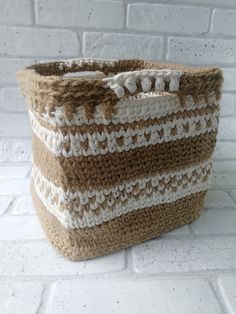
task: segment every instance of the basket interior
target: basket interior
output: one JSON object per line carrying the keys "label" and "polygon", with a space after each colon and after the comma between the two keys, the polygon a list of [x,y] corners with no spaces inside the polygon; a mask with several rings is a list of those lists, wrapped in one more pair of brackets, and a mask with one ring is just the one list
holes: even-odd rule
{"label": "basket interior", "polygon": [[[164,68],[182,71],[187,74],[205,74],[215,69],[214,67],[192,67],[183,65],[175,64],[169,64],[140,60],[136,59],[124,60],[97,59],[71,59],[67,60],[57,61],[51,62],[35,64],[27,68],[34,70],[38,74],[42,76],[55,76],[64,77],[64,75],[68,73],[83,72],[92,72],[96,71],[101,72],[106,76],[114,75],[122,72],[133,71],[148,69],[164,69]],[[92,80],[95,77],[89,76]]]}

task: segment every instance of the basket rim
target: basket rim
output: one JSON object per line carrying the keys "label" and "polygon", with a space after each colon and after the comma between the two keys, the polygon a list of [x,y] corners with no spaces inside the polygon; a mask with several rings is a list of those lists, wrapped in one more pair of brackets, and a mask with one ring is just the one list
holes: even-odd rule
{"label": "basket rim", "polygon": [[[35,63],[19,69],[16,76],[18,80],[21,76],[30,75],[32,79],[36,82],[60,83],[63,82],[67,83],[80,82],[88,82],[93,83],[102,82],[102,78],[85,77],[87,78],[79,77],[63,77],[64,74],[82,71],[89,71],[89,67],[94,71],[98,71],[105,72],[109,71],[115,74],[128,71],[134,71],[138,69],[144,70],[147,69],[160,70],[165,69],[181,71],[183,76],[189,77],[204,76],[208,75],[212,76],[221,74],[222,70],[216,66],[193,66],[175,63],[164,63],[139,59],[122,59],[90,58],[75,58],[71,59],[65,59],[53,61]],[[46,74],[42,74],[44,70]]]}
{"label": "basket rim", "polygon": [[[40,113],[46,112],[50,115],[56,107],[63,105],[67,116],[72,116],[78,106],[84,106],[86,118],[92,118],[94,110],[97,106],[102,105],[105,117],[111,117],[114,113],[117,102],[121,99],[127,96],[135,96],[143,90],[141,79],[137,79],[137,83],[135,91],[129,90],[123,81],[121,86],[116,82],[117,76],[129,73],[148,71],[169,73],[169,80],[166,85],[162,77],[161,80],[163,84],[160,89],[162,92],[169,91],[176,93],[181,104],[185,104],[187,95],[191,95],[195,102],[202,98],[207,100],[211,92],[215,92],[217,100],[220,98],[222,86],[223,78],[222,70],[217,67],[197,67],[148,61],[137,59],[130,59],[116,60],[114,59],[79,58],[37,63],[18,70],[16,77],[21,90],[22,95],[26,98],[31,109]],[[78,77],[63,77],[62,75],[71,72],[76,72],[81,71],[93,71],[100,70],[107,76],[105,80],[114,78],[115,83],[105,83],[104,78]],[[157,89],[154,84],[158,81],[155,76],[156,81],[152,78],[150,91]],[[181,75],[177,78],[178,84],[175,84],[175,77],[171,84],[171,80],[174,75]]]}

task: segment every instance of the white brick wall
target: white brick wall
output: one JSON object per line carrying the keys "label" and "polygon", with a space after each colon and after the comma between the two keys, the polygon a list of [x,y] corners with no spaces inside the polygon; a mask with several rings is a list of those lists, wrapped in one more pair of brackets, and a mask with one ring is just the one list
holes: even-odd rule
{"label": "white brick wall", "polygon": [[[75,313],[149,313],[191,313],[195,314],[214,313],[236,314],[236,106],[236,0],[88,0],[0,0],[0,313],[34,314]],[[46,240],[29,196],[30,174],[30,129],[25,103],[16,84],[15,73],[18,68],[42,59],[48,60],[80,56],[110,58],[140,58],[200,65],[220,65],[224,72],[224,80],[220,128],[214,159],[214,172],[205,205],[206,210],[198,220],[189,225],[173,231],[159,238],[110,255],[85,262],[72,263],[57,255]]]}
{"label": "white brick wall", "polygon": [[[141,314],[146,313],[150,314],[163,313],[174,314],[178,313],[185,314],[191,313],[212,314],[222,313],[219,305],[215,298],[213,293],[208,283],[203,280],[185,280],[177,280],[174,285],[172,280],[155,281],[153,280],[139,280],[138,282],[134,280],[114,281],[104,281],[98,280],[95,282],[79,282],[72,281],[64,282],[60,281],[55,283],[52,288],[52,292],[49,299],[49,313],[55,313],[62,314],[66,312],[71,314],[82,313],[88,314],[93,313],[107,313],[108,308],[112,309],[111,313],[130,313]],[[94,295],[94,303],[90,302],[90,295]],[[112,290],[110,294],[104,293],[104,289],[106,291]],[[199,312],[196,312],[196,304],[197,304]],[[137,302],[137,300],[143,300],[143,302]],[[184,303],[179,300],[186,300]],[[169,302],[164,301],[169,300]]]}
{"label": "white brick wall", "polygon": [[236,68],[233,67],[229,68],[225,68],[223,67],[224,78],[223,89],[226,92],[235,92],[235,84],[234,82],[236,78]]}
{"label": "white brick wall", "polygon": [[54,251],[46,240],[34,241],[32,239],[29,241],[0,241],[0,257],[1,263],[0,272],[0,276],[4,277],[19,276],[56,276],[71,275],[75,276],[93,274],[104,274],[112,272],[116,272],[124,270],[125,266],[125,251],[120,251],[116,253],[104,256],[84,262],[77,263],[69,261],[60,256],[56,255]]}
{"label": "white brick wall", "polygon": [[[31,282],[26,282],[20,281],[22,282],[17,282],[13,283],[9,282],[0,282],[0,308],[3,313],[22,313],[26,314],[37,313],[40,307],[41,299],[43,291],[43,287],[42,283],[33,281]],[[28,291],[28,293],[24,292]]]}
{"label": "white brick wall", "polygon": [[19,1],[13,0],[1,0],[0,5],[0,19],[1,23],[14,25],[15,24],[22,24],[29,25],[33,23],[32,6],[32,2],[29,0],[21,0],[19,6]]}
{"label": "white brick wall", "polygon": [[[236,21],[236,10],[228,9],[215,9],[213,12],[213,18],[211,28],[211,32],[214,34],[225,35],[229,35],[236,36],[235,19]],[[223,23],[221,22],[224,21]]]}
{"label": "white brick wall", "polygon": [[[19,88],[13,87],[4,87],[6,88],[2,88],[0,92],[0,107],[1,107],[3,111],[21,112],[25,112],[27,111],[27,107],[25,105],[25,100],[21,94],[20,93]],[[231,100],[227,100],[231,103],[233,102]]]}
{"label": "white brick wall", "polygon": [[50,25],[66,27],[81,27],[86,28],[109,29],[122,29],[124,26],[125,17],[124,14],[124,6],[122,1],[111,2],[109,1],[97,1],[77,0],[79,1],[69,0],[66,1],[62,0],[38,0],[38,9],[37,20],[38,24],[45,25]]}
{"label": "white brick wall", "polygon": [[[128,7],[128,28],[143,31],[173,33],[200,34],[207,31],[209,22],[210,14],[210,9],[206,8],[186,6],[167,5],[157,4],[130,4]],[[201,23],[198,21],[201,20]]]}
{"label": "white brick wall", "polygon": [[28,116],[24,115],[17,114],[13,114],[1,113],[0,116],[0,122],[1,120],[0,129],[0,133],[2,137],[11,136],[22,137],[31,135],[30,134],[30,129],[29,120]]}
{"label": "white brick wall", "polygon": [[137,58],[156,59],[161,60],[163,53],[163,47],[164,43],[163,39],[159,36],[136,35],[116,33],[117,34],[107,33],[100,33],[86,32],[83,37],[84,49],[84,55],[89,57],[106,58]]}
{"label": "white brick wall", "polygon": [[167,60],[174,62],[196,64],[221,64],[222,62],[226,64],[231,64],[235,62],[236,58],[236,40],[226,39],[199,38],[179,37],[170,37],[168,41],[168,47]]}
{"label": "white brick wall", "polygon": [[3,57],[5,58],[0,57],[0,84],[4,86],[5,85],[16,84],[16,81],[15,74],[18,69],[24,66],[34,63],[34,59],[18,58],[13,58]]}
{"label": "white brick wall", "polygon": [[0,161],[1,163],[14,162],[28,162],[30,161],[31,147],[30,140],[28,139],[14,139],[6,138],[1,140],[0,141]]}
{"label": "white brick wall", "polygon": [[[0,28],[1,37],[0,48],[1,53],[10,56],[14,56],[21,55],[29,57],[30,56],[36,57],[40,56],[44,56],[57,57],[62,55],[65,56],[77,56],[79,52],[79,44],[75,32],[67,30],[60,30],[40,28],[35,28],[13,27],[6,26]],[[53,40],[53,45],[51,44]]]}
{"label": "white brick wall", "polygon": [[188,273],[200,271],[211,271],[216,270],[225,271],[234,269],[236,262],[236,256],[235,252],[236,248],[236,236],[230,236],[212,237],[198,237],[190,239],[190,237],[175,239],[170,238],[156,239],[151,241],[147,244],[141,244],[132,248],[135,270],[140,273],[156,273],[160,274],[167,273]]}
{"label": "white brick wall", "polygon": [[221,116],[226,116],[235,115],[236,111],[235,109],[236,105],[236,97],[232,95],[223,93],[225,94],[222,95],[221,104]]}

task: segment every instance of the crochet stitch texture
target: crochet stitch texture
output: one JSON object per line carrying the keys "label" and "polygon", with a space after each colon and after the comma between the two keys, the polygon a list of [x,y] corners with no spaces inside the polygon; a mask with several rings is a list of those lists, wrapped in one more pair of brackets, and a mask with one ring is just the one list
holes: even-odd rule
{"label": "crochet stitch texture", "polygon": [[[211,160],[215,145],[219,118],[219,103],[223,78],[221,69],[211,67],[192,67],[135,60],[122,60],[74,59],[33,65],[18,71],[17,78],[23,94],[27,100],[33,134],[32,139],[33,161],[31,192],[34,204],[43,227],[50,241],[60,253],[72,260],[82,260],[111,252],[147,240],[192,221],[200,215],[209,183],[212,166]],[[79,71],[100,71],[105,74],[93,77],[84,77],[62,76],[68,73]]]}

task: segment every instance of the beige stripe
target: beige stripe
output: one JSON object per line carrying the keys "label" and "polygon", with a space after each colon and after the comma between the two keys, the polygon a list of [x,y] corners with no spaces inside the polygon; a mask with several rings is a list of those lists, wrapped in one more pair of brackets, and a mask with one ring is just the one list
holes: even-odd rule
{"label": "beige stripe", "polygon": [[212,155],[216,140],[216,131],[211,133],[196,137],[193,139],[187,139],[140,148],[127,152],[85,157],[72,157],[68,158],[60,157],[56,157],[48,151],[44,144],[34,135],[32,148],[34,162],[44,176],[65,190],[69,188],[76,191],[78,188],[82,191],[100,188],[100,189],[129,180],[140,178],[172,170],[176,170],[199,163],[210,158]]}
{"label": "beige stripe", "polygon": [[[178,111],[170,114],[159,117],[155,117],[155,116],[151,111],[149,119],[144,119],[144,115],[141,111],[138,121],[128,121],[125,123],[111,123],[113,122],[108,120],[109,124],[101,124],[97,125],[96,123],[91,124],[85,123],[81,125],[72,124],[64,126],[58,125],[56,126],[51,124],[46,120],[37,114],[30,111],[30,113],[39,123],[43,127],[56,132],[60,131],[64,136],[69,133],[74,135],[77,133],[86,134],[90,134],[90,135],[103,132],[111,133],[112,132],[117,132],[121,130],[126,131],[129,129],[132,130],[141,129],[147,127],[173,122],[173,120],[180,119],[188,118],[210,114],[219,113],[219,102],[214,103],[199,105],[194,105],[194,107],[180,107]],[[131,111],[132,107],[129,107]]]}
{"label": "beige stripe", "polygon": [[105,126],[113,125],[113,127],[118,124],[120,125],[128,123],[130,124],[134,122],[145,121],[156,118],[161,118],[170,115],[202,108],[220,103],[219,102],[214,94],[209,95],[207,104],[203,99],[201,102],[195,103],[190,95],[186,97],[186,103],[184,106],[180,104],[178,96],[175,94],[163,93],[159,94],[155,93],[143,93],[135,97],[129,96],[127,99],[121,100],[115,105],[115,111],[110,119],[105,119],[102,105],[96,107],[92,119],[86,119],[84,113],[84,108],[79,106],[76,109],[76,113],[73,113],[69,120],[66,115],[64,106],[57,106],[54,111],[49,114],[43,112],[41,116],[36,112],[34,112],[37,116],[42,118],[49,126],[58,126],[62,127],[67,126],[81,126],[81,133],[85,128],[88,132],[92,127],[92,131],[101,129]]}
{"label": "beige stripe", "polygon": [[50,241],[59,252],[71,260],[82,260],[109,253],[155,237],[180,226],[191,222],[198,217],[203,207],[205,192],[198,193],[191,195],[169,204],[164,204],[126,214],[95,227],[89,228],[70,230],[66,230],[51,213],[49,213],[37,196],[32,185],[31,189],[34,205],[38,213],[42,225]]}
{"label": "beige stripe", "polygon": [[156,119],[148,121],[141,121],[137,123],[124,125],[116,130],[110,129],[99,132],[87,133],[77,132],[76,127],[72,133],[70,127],[57,129],[59,131],[53,131],[46,128],[41,125],[32,112],[30,114],[33,132],[43,141],[49,150],[57,156],[72,157],[95,155],[126,151],[150,145],[154,145],[186,138],[193,137],[216,130],[218,125],[218,106],[213,107],[208,107],[200,110],[196,110],[191,113],[187,112],[170,118]]}
{"label": "beige stripe", "polygon": [[[184,104],[186,95],[192,95],[196,100],[200,98],[207,98],[211,92],[215,92],[218,98],[220,97],[223,78],[221,70],[216,68],[185,68],[179,65],[171,65],[154,63],[138,60],[119,60],[113,66],[93,64],[85,64],[80,67],[75,63],[70,66],[61,67],[62,63],[58,62],[43,64],[38,64],[18,71],[17,78],[24,96],[29,100],[34,111],[52,113],[58,104],[65,105],[66,114],[68,118],[75,112],[78,106],[83,106],[85,111],[85,115],[88,119],[93,116],[94,109],[99,105],[103,104],[105,117],[112,116],[113,110],[118,100],[118,98],[112,90],[104,87],[104,82],[99,79],[84,79],[78,78],[64,79],[63,74],[80,70],[102,70],[106,75],[112,72],[114,74],[122,72],[149,69],[182,69],[183,73],[180,80],[178,95]],[[142,84],[138,83],[137,89],[133,95],[140,93]],[[167,91],[169,88],[168,84],[165,85]],[[155,90],[154,83],[151,91]],[[126,91],[126,95],[130,95],[130,92]]]}
{"label": "beige stripe", "polygon": [[144,178],[140,180],[130,181],[123,184],[117,185],[109,189],[86,191],[82,193],[78,189],[74,194],[70,190],[64,191],[61,188],[54,185],[42,175],[34,165],[32,175],[36,192],[47,209],[55,215],[65,228],[83,228],[101,224],[114,218],[142,208],[151,207],[155,205],[174,202],[178,199],[207,189],[208,187],[208,178],[211,172],[211,162],[207,161],[189,168],[184,168],[183,170],[175,172],[173,171],[160,175]]}

